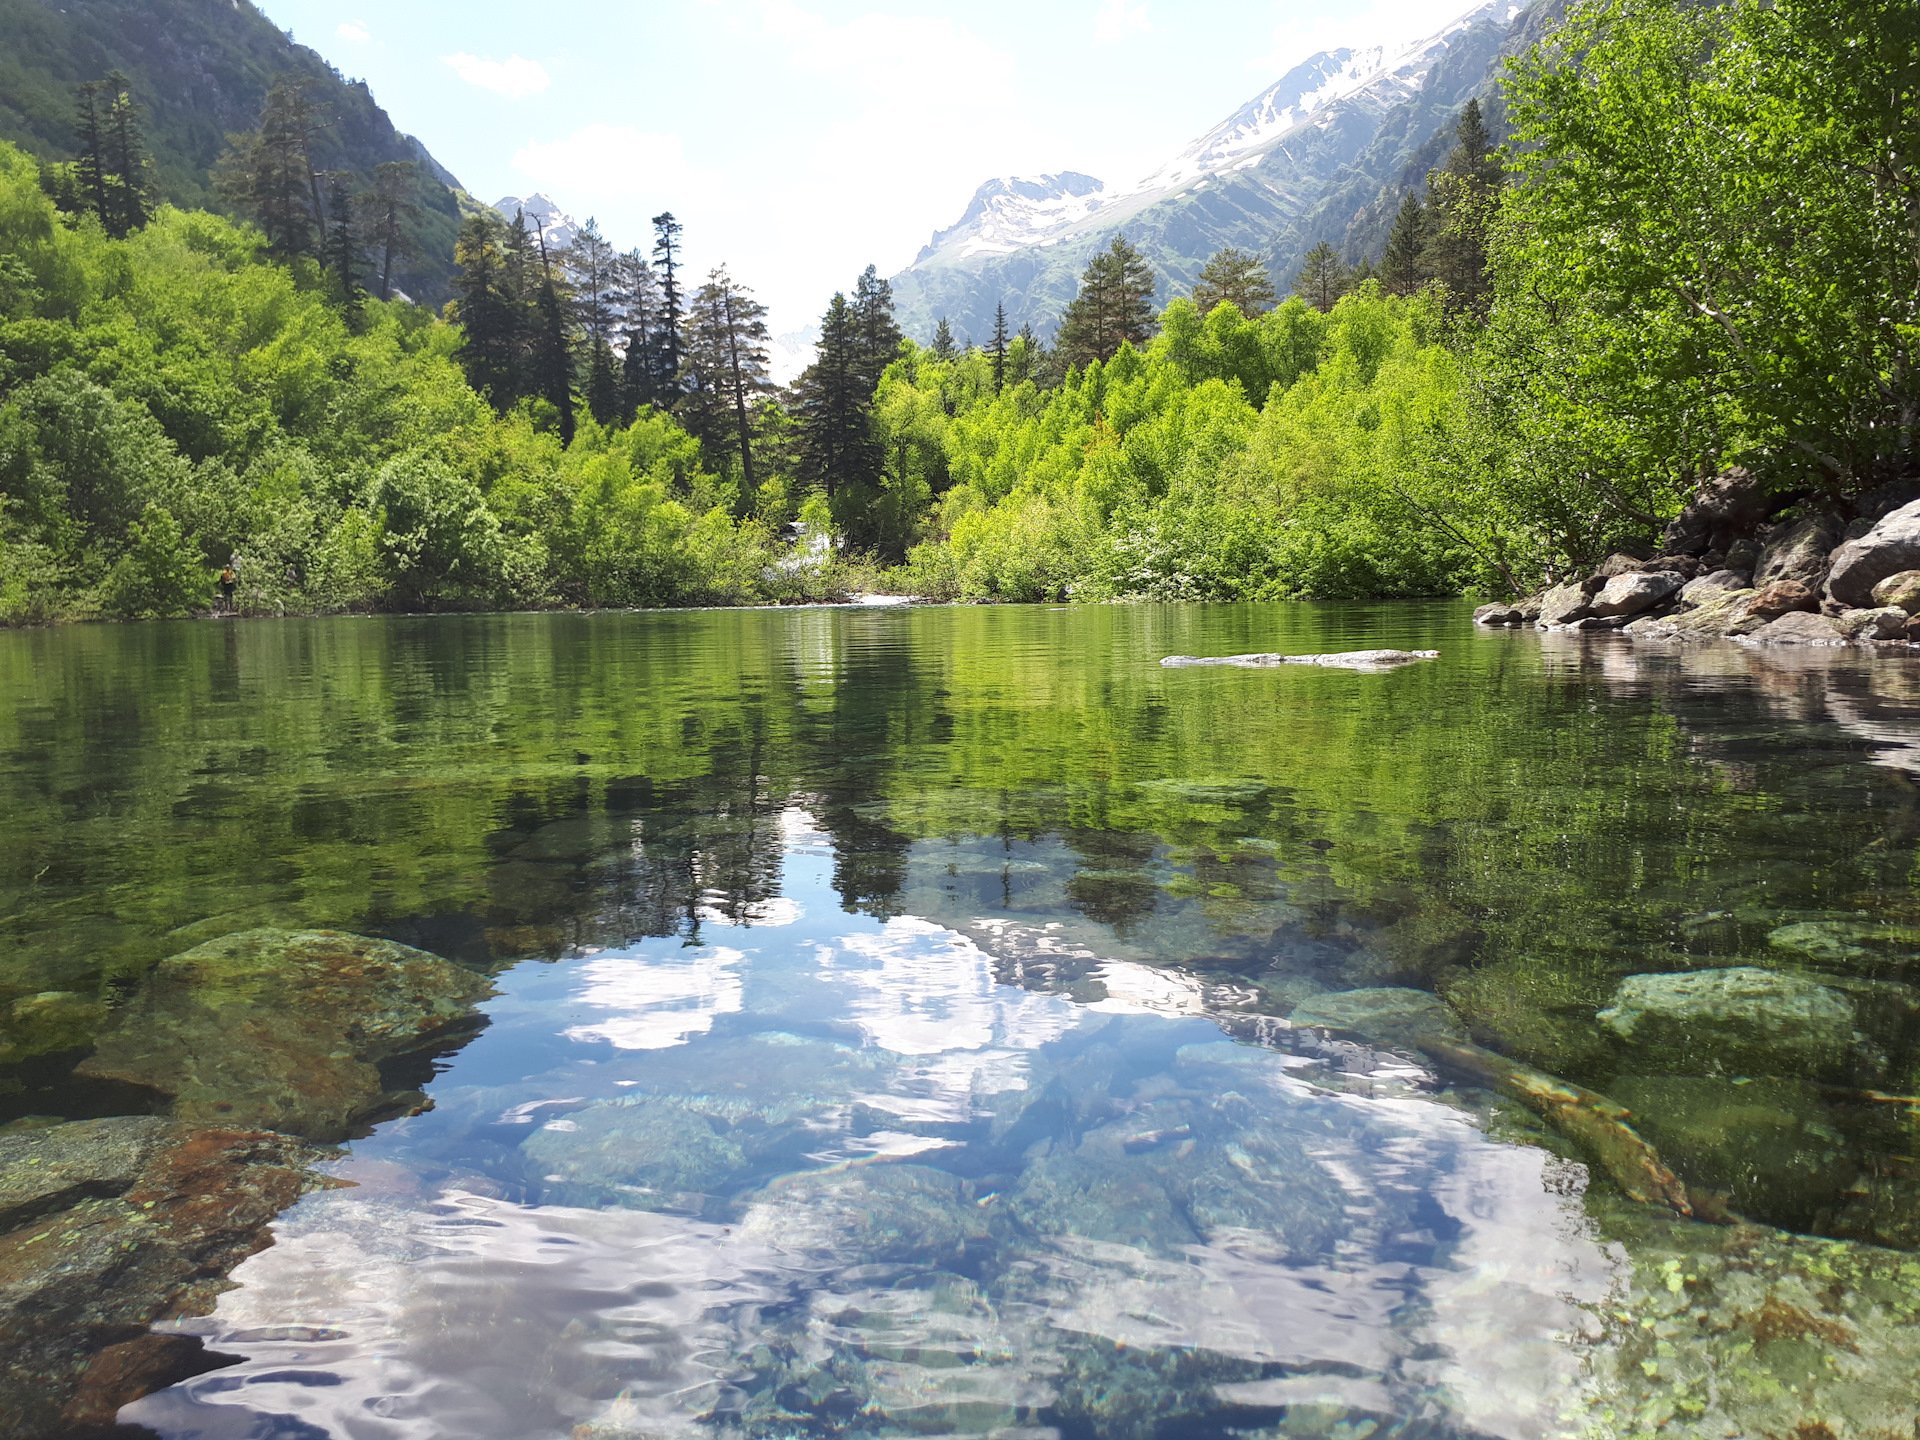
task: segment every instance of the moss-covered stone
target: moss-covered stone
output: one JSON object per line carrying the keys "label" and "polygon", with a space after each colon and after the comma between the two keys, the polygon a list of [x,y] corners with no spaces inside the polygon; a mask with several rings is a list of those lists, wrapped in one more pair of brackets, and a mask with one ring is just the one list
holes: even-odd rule
{"label": "moss-covered stone", "polygon": [[92,1056],[78,1068],[83,1076],[143,1086],[169,1098],[174,1116],[192,1122],[264,1127],[321,1141],[337,1141],[396,1102],[379,1068],[383,1062],[434,1048],[475,1022],[474,1005],[490,991],[485,979],[426,952],[387,941],[329,931],[254,930],[209,942],[160,962],[134,1000],[114,1013]]}

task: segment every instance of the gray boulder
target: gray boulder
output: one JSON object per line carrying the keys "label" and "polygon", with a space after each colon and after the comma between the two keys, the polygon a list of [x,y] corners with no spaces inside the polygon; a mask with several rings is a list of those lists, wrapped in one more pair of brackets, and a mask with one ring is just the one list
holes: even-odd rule
{"label": "gray boulder", "polygon": [[1754,569],[1754,584],[1763,589],[1778,581],[1795,581],[1817,591],[1826,576],[1831,551],[1840,538],[1838,526],[1828,517],[1816,516],[1791,523],[1770,538],[1761,551]]}
{"label": "gray boulder", "polygon": [[1897,606],[1909,614],[1920,613],[1920,570],[1907,570],[1899,572],[1880,581],[1873,587],[1872,598],[1876,606]]}
{"label": "gray boulder", "polygon": [[1826,593],[1835,600],[1850,606],[1867,607],[1874,604],[1873,588],[1880,582],[1903,571],[1920,569],[1920,501],[1914,501],[1891,512],[1872,526],[1867,533],[1842,545],[1832,554]]}
{"label": "gray boulder", "polygon": [[1729,569],[1719,569],[1699,577],[1687,583],[1680,592],[1682,604],[1700,604],[1710,596],[1724,593],[1751,589],[1751,577],[1746,573]]}
{"label": "gray boulder", "polygon": [[1634,616],[1653,609],[1680,591],[1684,579],[1675,572],[1642,573],[1621,574],[1608,580],[1591,602],[1592,613],[1598,617]]}
{"label": "gray boulder", "polygon": [[1872,1058],[1858,1030],[1855,1005],[1845,994],[1814,979],[1789,971],[1746,966],[1702,971],[1635,975],[1621,982],[1611,1006],[1599,1012],[1598,1019],[1647,1069],[1679,1074],[1854,1077]]}
{"label": "gray boulder", "polygon": [[1711,549],[1721,549],[1750,534],[1768,517],[1773,501],[1758,480],[1745,468],[1734,468],[1703,481],[1676,519],[1668,525],[1663,540],[1663,549],[1674,553],[1701,554]]}
{"label": "gray boulder", "polygon": [[1476,624],[1492,627],[1516,625],[1523,623],[1524,617],[1521,610],[1512,605],[1501,603],[1493,603],[1480,606],[1473,613],[1473,619]]}
{"label": "gray boulder", "polygon": [[1714,638],[1760,628],[1765,622],[1747,617],[1746,608],[1754,592],[1747,590],[1729,590],[1706,593],[1688,608],[1666,616],[1650,615],[1637,618],[1626,627],[1628,633],[1638,638],[1665,640],[1697,640]]}
{"label": "gray boulder", "polygon": [[1746,643],[1765,645],[1787,644],[1836,647],[1850,645],[1850,639],[1835,620],[1825,615],[1802,612],[1783,614],[1750,634],[1739,637]]}
{"label": "gray boulder", "polygon": [[1553,587],[1540,596],[1537,624],[1543,627],[1564,626],[1591,614],[1590,595],[1582,585],[1576,582]]}
{"label": "gray boulder", "polygon": [[1889,640],[1901,638],[1909,619],[1908,611],[1895,606],[1868,609],[1848,610],[1833,618],[1836,625],[1845,635],[1854,640]]}

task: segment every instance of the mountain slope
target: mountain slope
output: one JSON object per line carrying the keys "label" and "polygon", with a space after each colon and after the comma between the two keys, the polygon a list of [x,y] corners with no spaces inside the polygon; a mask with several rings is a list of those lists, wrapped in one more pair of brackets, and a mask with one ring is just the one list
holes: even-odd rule
{"label": "mountain slope", "polygon": [[[1378,248],[1379,215],[1389,224],[1404,187],[1420,182],[1450,144],[1450,130],[1467,99],[1493,92],[1501,59],[1533,35],[1536,14],[1560,9],[1560,0],[1485,0],[1436,33],[1403,47],[1329,51],[1309,58],[1138,184],[1119,191],[1092,181],[1072,196],[1058,183],[1068,177],[992,181],[977,194],[960,224],[941,233],[892,284],[905,329],[924,340],[944,314],[958,334],[978,339],[989,333],[996,303],[1005,302],[1010,323],[1050,334],[1091,256],[1121,233],[1144,252],[1161,278],[1160,301],[1188,292],[1206,258],[1228,244],[1263,256],[1278,284],[1289,282],[1306,251],[1320,239],[1331,239],[1353,257]],[[984,225],[999,203],[1000,235],[1018,242],[994,244]]]}
{"label": "mountain slope", "polygon": [[209,176],[231,133],[256,126],[269,86],[284,76],[304,77],[328,124],[316,145],[315,161],[322,169],[349,169],[366,179],[381,162],[410,159],[420,166],[415,197],[421,213],[410,237],[418,254],[397,269],[396,282],[419,301],[436,304],[446,297],[460,215],[458,186],[417,140],[396,130],[363,82],[348,82],[314,51],[298,45],[246,0],[0,0],[0,136],[47,160],[73,158],[74,87],[116,69],[126,74],[143,117],[158,198],[183,206],[222,210]]}

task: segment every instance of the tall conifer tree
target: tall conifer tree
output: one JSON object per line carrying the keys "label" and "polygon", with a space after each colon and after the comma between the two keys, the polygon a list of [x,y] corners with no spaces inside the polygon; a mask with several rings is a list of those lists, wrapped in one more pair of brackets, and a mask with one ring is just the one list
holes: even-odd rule
{"label": "tall conifer tree", "polygon": [[664,409],[673,409],[679,391],[681,363],[680,348],[683,319],[683,297],[678,283],[679,241],[683,228],[670,212],[664,212],[652,219],[655,234],[653,269],[659,288],[660,304],[653,364],[653,402]]}

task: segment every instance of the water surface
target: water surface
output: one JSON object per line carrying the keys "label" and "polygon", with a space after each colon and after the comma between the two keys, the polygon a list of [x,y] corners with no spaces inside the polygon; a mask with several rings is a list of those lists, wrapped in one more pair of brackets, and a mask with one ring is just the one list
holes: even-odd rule
{"label": "water surface", "polygon": [[[301,1201],[195,1334],[241,1362],[145,1399],[124,1416],[166,1435],[1508,1435],[1628,1433],[1602,1416],[1688,1394],[1618,1333],[1648,1272],[1674,1254],[1681,1309],[1723,1231],[1658,1221],[1619,1200],[1574,1143],[1403,1045],[1287,1024],[1294,1007],[1334,993],[1392,987],[1437,994],[1481,1047],[1620,1100],[1688,1181],[1723,1194],[1788,1256],[1806,1235],[1849,1240],[1848,1263],[1899,1265],[1918,1237],[1911,1111],[1874,1098],[1915,1092],[1911,990],[1920,661],[1474,632],[1459,605],[752,612],[177,624],[0,635],[0,1006],[11,1006],[0,1106],[27,1122],[115,1111],[126,1095],[74,1079],[91,1013],[136,993],[158,958],[255,925],[339,927],[423,946],[497,978],[484,1032],[439,1067],[428,1110],[357,1139],[334,1168],[353,1185]],[[1780,964],[1849,986],[1875,1018],[1852,1073],[1700,1077],[1686,1059],[1626,1052],[1596,1019],[1628,975]],[[1435,647],[1442,659],[1393,674],[1160,669],[1162,654]],[[1699,1298],[1704,1326],[1752,1348],[1750,1313]],[[1826,957],[1784,951],[1774,938],[1793,925],[1846,941]],[[1863,1329],[1845,1363],[1872,1381],[1883,1358]]]}

